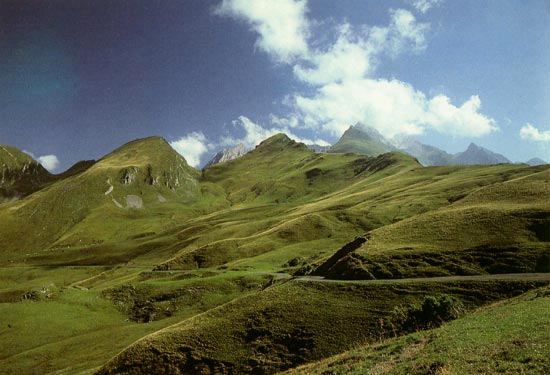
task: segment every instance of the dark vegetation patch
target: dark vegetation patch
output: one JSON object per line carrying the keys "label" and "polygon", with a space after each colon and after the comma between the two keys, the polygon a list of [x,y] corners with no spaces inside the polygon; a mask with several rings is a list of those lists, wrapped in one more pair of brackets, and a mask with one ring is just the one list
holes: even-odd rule
{"label": "dark vegetation patch", "polygon": [[[220,296],[219,300],[223,302],[230,299],[233,294],[263,289],[264,285],[269,285],[270,281],[269,277],[261,281],[240,277],[232,278],[221,284],[213,282],[209,282],[208,278],[216,276],[215,272],[205,273],[202,278],[195,274],[186,273],[175,275],[168,272],[159,273],[155,272],[147,272],[137,278],[141,283],[133,284],[126,284],[103,291],[103,297],[108,299],[132,321],[142,323],[161,320],[172,316],[182,309],[192,308],[199,312],[215,306],[216,296]],[[174,281],[187,280],[194,281],[181,286],[160,286],[146,283],[150,280],[157,281],[169,278]]]}

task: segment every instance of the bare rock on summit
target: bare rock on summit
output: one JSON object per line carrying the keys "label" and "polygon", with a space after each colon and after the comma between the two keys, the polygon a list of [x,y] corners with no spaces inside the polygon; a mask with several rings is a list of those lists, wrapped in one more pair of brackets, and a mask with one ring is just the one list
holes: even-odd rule
{"label": "bare rock on summit", "polygon": [[206,167],[226,162],[232,160],[236,159],[246,154],[248,151],[244,144],[240,144],[230,149],[225,149],[217,153],[206,165]]}

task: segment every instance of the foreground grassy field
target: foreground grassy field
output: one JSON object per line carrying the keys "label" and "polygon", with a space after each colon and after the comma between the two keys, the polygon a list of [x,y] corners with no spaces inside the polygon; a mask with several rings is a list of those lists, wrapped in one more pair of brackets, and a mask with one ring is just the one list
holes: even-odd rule
{"label": "foreground grassy field", "polygon": [[360,347],[319,362],[285,372],[286,375],[327,374],[458,374],[546,374],[550,372],[550,324],[548,312],[550,308],[550,287],[543,287],[507,301],[493,304],[482,308],[467,316],[446,324],[440,328],[416,333],[399,338],[386,340],[380,343]]}

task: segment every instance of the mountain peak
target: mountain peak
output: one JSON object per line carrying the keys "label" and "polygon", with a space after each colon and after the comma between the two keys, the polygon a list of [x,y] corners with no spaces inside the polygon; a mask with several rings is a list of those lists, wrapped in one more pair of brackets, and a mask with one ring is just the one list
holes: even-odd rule
{"label": "mountain peak", "polygon": [[287,135],[282,133],[279,133],[268,138],[263,141],[257,146],[255,150],[261,151],[281,151],[287,148],[293,148],[307,150],[307,146],[304,144],[291,139]]}
{"label": "mountain peak", "polygon": [[225,162],[236,159],[246,154],[248,150],[244,144],[242,142],[236,146],[232,148],[224,149],[220,151],[207,163],[205,167],[207,167]]}
{"label": "mountain peak", "polygon": [[363,154],[369,156],[378,156],[378,155],[396,150],[396,148],[391,145],[389,141],[382,136],[377,130],[358,122],[357,124],[349,127],[343,134],[340,139],[329,151],[334,153],[351,152],[359,154]]}
{"label": "mountain peak", "polygon": [[185,159],[175,151],[165,139],[159,136],[152,136],[131,141],[119,147],[101,159],[98,164],[103,165],[107,164],[112,165],[124,166],[133,165],[131,166],[150,164],[161,164],[166,160],[171,159],[176,156],[187,166]]}
{"label": "mountain peak", "polygon": [[464,152],[455,155],[453,159],[453,164],[464,165],[472,165],[476,164],[481,165],[488,165],[506,163],[511,163],[508,159],[502,155],[491,151],[483,147],[479,146],[472,142]]}

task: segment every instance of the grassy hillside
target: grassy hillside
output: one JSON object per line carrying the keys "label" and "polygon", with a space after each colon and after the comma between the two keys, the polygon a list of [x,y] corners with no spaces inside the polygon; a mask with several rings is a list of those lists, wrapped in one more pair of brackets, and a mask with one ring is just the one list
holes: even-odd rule
{"label": "grassy hillside", "polygon": [[[498,283],[488,282],[468,283],[460,282],[438,283],[380,284],[320,283],[312,281],[293,281],[275,285],[255,294],[241,298],[143,338],[118,355],[96,374],[119,374],[181,373],[185,374],[208,373],[226,373],[230,374],[253,373],[270,374],[299,364],[328,356],[365,342],[375,342],[389,333],[384,323],[390,321],[393,308],[418,302],[428,293],[451,295],[465,305],[467,310],[492,300],[511,296],[531,288],[533,284],[520,282]],[[482,299],[478,298],[481,290],[486,296]]]}
{"label": "grassy hillside", "polygon": [[[156,137],[129,143],[105,157],[82,172],[58,181],[23,200],[0,206],[0,219],[4,225],[0,226],[0,245],[3,250],[2,263],[19,263],[50,264],[69,263],[101,252],[104,245],[110,243],[122,243],[123,250],[134,247],[140,247],[139,243],[131,244],[133,237],[155,232],[164,229],[168,223],[174,223],[176,213],[181,212],[180,216],[186,216],[186,207],[200,192],[197,179],[200,174],[188,165],[162,138]],[[96,264],[103,263],[99,257]]]}
{"label": "grassy hillside", "polygon": [[548,329],[548,310],[550,306],[550,288],[544,287],[505,302],[497,303],[479,310],[472,314],[447,324],[440,328],[418,333],[372,345],[363,346],[319,362],[288,371],[286,375],[317,374],[386,374],[390,375],[405,374],[543,374],[550,372],[550,329]]}
{"label": "grassy hillside", "polygon": [[396,151],[397,149],[388,143],[374,128],[364,127],[359,124],[349,128],[344,133],[337,143],[330,147],[329,152],[334,153],[355,153],[370,156],[377,156],[389,152]]}
{"label": "grassy hillside", "polygon": [[531,170],[529,175],[512,177],[504,181],[474,190],[451,204],[369,232],[364,243],[358,248],[350,252],[339,252],[316,272],[334,278],[389,278],[497,273],[532,272],[550,272],[550,190],[548,185],[550,169],[543,167]]}
{"label": "grassy hillside", "polygon": [[0,329],[0,346],[8,349],[0,357],[0,368],[7,373],[114,373],[128,371],[168,371],[246,373],[271,373],[333,355],[365,342],[375,342],[391,334],[407,333],[387,330],[395,308],[421,303],[426,296],[450,296],[468,310],[490,302],[514,296],[544,282],[513,275],[508,278],[338,282],[334,280],[292,279],[290,274],[306,274],[312,271],[331,278],[384,278],[545,271],[548,260],[548,196],[549,166],[512,165],[423,168],[414,158],[394,152],[372,157],[350,154],[318,154],[280,134],[266,140],[243,157],[197,172],[161,138],[155,137],[130,142],[98,161],[79,164],[52,183],[21,200],[0,204],[0,309],[6,320]]}

